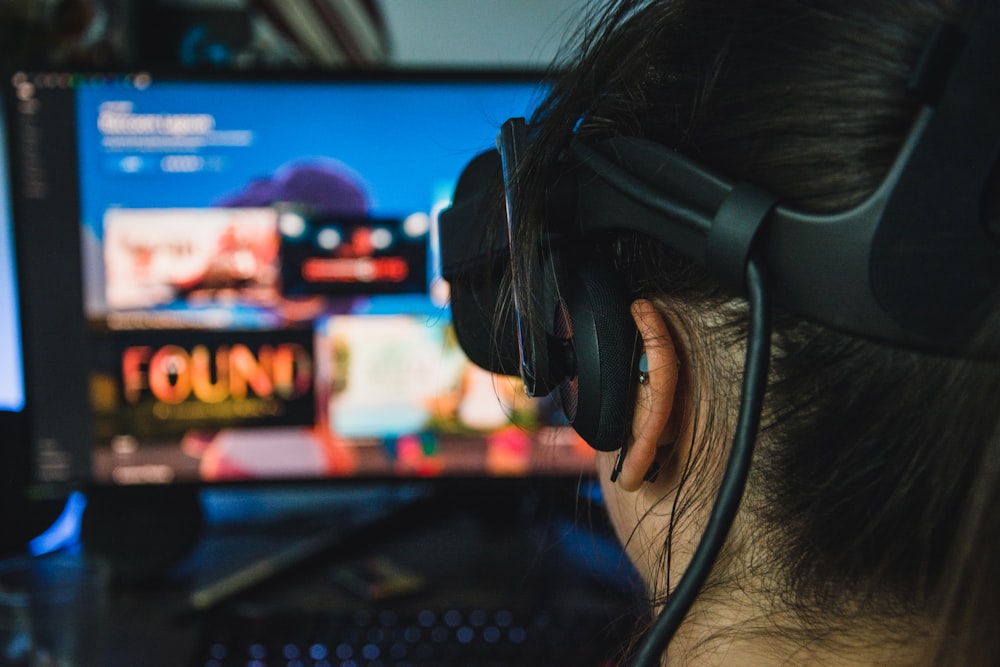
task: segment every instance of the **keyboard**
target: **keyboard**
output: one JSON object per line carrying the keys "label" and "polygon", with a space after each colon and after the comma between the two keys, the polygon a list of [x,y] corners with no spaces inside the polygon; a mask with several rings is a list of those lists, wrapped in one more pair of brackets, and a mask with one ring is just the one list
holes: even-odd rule
{"label": "keyboard", "polygon": [[630,631],[628,619],[594,611],[534,609],[485,608],[406,609],[376,608],[347,612],[316,612],[251,615],[230,614],[213,618],[206,625],[188,667],[495,667],[544,665],[548,666],[613,667],[618,664]]}

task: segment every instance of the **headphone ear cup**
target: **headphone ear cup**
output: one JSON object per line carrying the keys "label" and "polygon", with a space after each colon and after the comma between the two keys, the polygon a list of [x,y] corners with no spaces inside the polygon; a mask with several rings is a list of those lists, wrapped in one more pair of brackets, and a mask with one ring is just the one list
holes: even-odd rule
{"label": "headphone ear cup", "polygon": [[558,388],[558,396],[568,419],[580,436],[594,448],[601,451],[613,451],[625,445],[631,433],[640,347],[638,332],[629,311],[629,294],[613,271],[599,258],[591,257],[573,262],[560,291],[560,297],[555,303],[555,330],[565,337],[571,337],[576,372],[575,376],[564,379]]}

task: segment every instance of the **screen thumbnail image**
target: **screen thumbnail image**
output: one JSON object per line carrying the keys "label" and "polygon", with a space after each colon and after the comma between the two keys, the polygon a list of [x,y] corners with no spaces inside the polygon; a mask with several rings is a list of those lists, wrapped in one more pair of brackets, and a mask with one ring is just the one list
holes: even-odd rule
{"label": "screen thumbnail image", "polygon": [[537,405],[528,399],[517,383],[488,373],[470,363],[460,349],[450,324],[442,317],[399,315],[335,316],[320,324],[317,331],[318,347],[325,363],[320,366],[321,375],[328,367],[329,396],[327,400],[329,420],[332,431],[346,437],[381,437],[394,434],[426,431],[460,433],[492,431],[515,422],[531,429],[537,420]]}
{"label": "screen thumbnail image", "polygon": [[149,308],[170,305],[183,300],[190,303],[229,300],[248,304],[273,305],[278,300],[279,280],[277,218],[275,210],[266,208],[240,209],[211,208],[207,209],[110,209],[104,219],[104,259],[107,307],[112,311]]}

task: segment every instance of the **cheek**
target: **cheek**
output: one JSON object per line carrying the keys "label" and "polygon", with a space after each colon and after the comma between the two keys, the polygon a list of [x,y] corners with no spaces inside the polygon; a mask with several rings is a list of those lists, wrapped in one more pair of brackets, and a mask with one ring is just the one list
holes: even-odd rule
{"label": "cheek", "polygon": [[608,516],[619,540],[624,545],[630,557],[635,561],[636,538],[635,529],[638,520],[635,509],[635,494],[624,491],[616,484],[610,481],[610,477],[617,458],[618,452],[598,452],[596,462],[597,472]]}
{"label": "cheek", "polygon": [[610,481],[610,477],[618,452],[598,452],[596,456],[596,469],[607,513],[620,541],[624,541],[628,533],[628,528],[625,524],[625,517],[622,504],[622,492],[618,486]]}
{"label": "cheek", "polygon": [[643,578],[648,584],[651,570],[650,555],[648,549],[648,540],[643,529],[637,530],[642,513],[638,505],[640,494],[626,492],[610,481],[610,475],[617,458],[617,452],[598,452],[596,465],[606,509],[611,523],[620,542],[624,545],[626,553]]}

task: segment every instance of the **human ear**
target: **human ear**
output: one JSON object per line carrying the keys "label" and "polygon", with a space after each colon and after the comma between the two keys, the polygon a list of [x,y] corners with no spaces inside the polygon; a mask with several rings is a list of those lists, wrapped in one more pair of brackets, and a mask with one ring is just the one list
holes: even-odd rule
{"label": "human ear", "polygon": [[663,441],[673,411],[679,376],[679,365],[673,338],[664,318],[651,301],[644,299],[633,301],[630,309],[642,342],[646,368],[642,383],[636,377],[637,387],[632,427],[632,438],[621,462],[617,482],[625,491],[635,491],[641,486],[656,459],[658,448]]}

